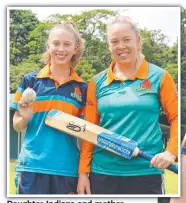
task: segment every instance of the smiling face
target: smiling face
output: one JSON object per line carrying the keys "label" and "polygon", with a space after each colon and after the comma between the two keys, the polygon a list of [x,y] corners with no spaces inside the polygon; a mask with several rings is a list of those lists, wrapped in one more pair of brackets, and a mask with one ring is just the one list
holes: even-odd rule
{"label": "smiling face", "polygon": [[110,27],[108,30],[108,37],[109,49],[113,57],[116,61],[117,63],[122,64],[131,64],[135,63],[137,56],[138,51],[140,44],[140,36],[137,36],[135,32],[129,24],[125,23],[118,23],[110,26]]}
{"label": "smiling face", "polygon": [[50,55],[51,59],[50,61],[51,65],[69,65],[70,67],[70,63],[73,55],[76,54],[77,46],[77,44],[74,35],[65,29],[59,28],[51,31],[47,45],[47,48]]}

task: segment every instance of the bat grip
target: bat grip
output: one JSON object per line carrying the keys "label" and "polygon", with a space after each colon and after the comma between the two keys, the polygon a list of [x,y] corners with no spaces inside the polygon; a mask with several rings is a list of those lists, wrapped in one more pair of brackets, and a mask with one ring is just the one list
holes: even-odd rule
{"label": "bat grip", "polygon": [[[147,160],[151,161],[151,160],[153,157],[153,155],[151,155],[140,150],[138,154],[138,156],[139,156]],[[178,167],[176,165],[170,164],[167,169],[177,174],[178,174]]]}

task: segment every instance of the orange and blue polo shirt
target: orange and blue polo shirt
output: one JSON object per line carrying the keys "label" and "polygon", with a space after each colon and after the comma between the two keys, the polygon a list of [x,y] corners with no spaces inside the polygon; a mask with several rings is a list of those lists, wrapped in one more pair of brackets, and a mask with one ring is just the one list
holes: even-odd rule
{"label": "orange and blue polo shirt", "polygon": [[[137,142],[140,149],[153,155],[160,153],[166,150],[171,152],[177,156],[178,152],[178,105],[177,88],[170,74],[165,70],[153,64],[148,63],[144,58],[136,74],[128,79],[124,81],[113,74],[113,68],[116,62],[113,62],[109,68],[93,77],[89,83],[87,93],[87,100],[85,110],[85,120],[89,121],[118,134],[128,138]],[[149,161],[143,159],[139,157],[134,157],[130,160],[125,159],[90,143],[83,141],[80,156],[79,173],[87,173],[92,172],[116,176],[136,176],[152,174],[161,174],[163,172],[156,168],[149,168]],[[161,105],[165,112],[170,123],[170,140],[165,150],[162,138],[162,134],[158,120],[159,120]]]}
{"label": "orange and blue polo shirt", "polygon": [[24,90],[28,87],[33,88],[37,95],[36,100],[33,105],[34,114],[28,124],[26,132],[16,166],[16,171],[24,171],[57,175],[76,177],[78,176],[79,151],[78,140],[74,137],[68,135],[45,125],[45,119],[48,112],[52,109],[57,109],[75,116],[80,117],[82,116],[85,103],[87,84],[77,75],[73,69],[71,69],[71,76],[61,84],[51,75],[50,66],[46,65],[42,70],[30,73],[25,75],[15,94],[11,107],[18,112],[17,104]]}

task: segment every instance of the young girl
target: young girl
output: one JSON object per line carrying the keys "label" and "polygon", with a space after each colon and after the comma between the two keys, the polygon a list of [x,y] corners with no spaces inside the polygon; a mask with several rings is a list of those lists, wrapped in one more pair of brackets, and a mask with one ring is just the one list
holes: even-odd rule
{"label": "young girl", "polygon": [[[44,55],[44,59],[47,65],[42,70],[30,73],[25,75],[14,97],[11,107],[16,110],[13,120],[13,124],[16,131],[18,132],[27,127],[26,133],[24,139],[19,157],[16,166],[16,171],[18,175],[16,180],[17,184],[17,194],[69,194],[76,193],[77,187],[77,174],[79,159],[79,155],[78,140],[75,138],[51,128],[45,125],[45,118],[49,110],[53,109],[57,109],[78,117],[81,116],[85,102],[85,96],[87,85],[76,73],[74,69],[78,63],[83,52],[84,44],[76,27],[72,22],[63,22],[62,23],[54,26],[50,31],[47,43],[47,50]],[[37,95],[36,101],[33,103],[25,103],[21,97],[24,90],[28,88],[28,87],[33,88]]]}
{"label": "young girl", "polygon": [[[177,91],[175,83],[169,73],[165,70],[157,66],[146,61],[141,51],[141,39],[139,31],[135,23],[129,17],[117,16],[107,25],[107,34],[109,49],[114,60],[109,68],[93,77],[89,83],[87,93],[87,99],[85,111],[85,120],[89,121],[137,142],[139,147],[143,150],[156,156],[151,160],[151,165],[156,167],[151,167],[148,161],[138,157],[133,158],[129,160],[124,159],[87,142],[82,142],[82,148],[80,158],[79,173],[78,192],[81,194],[87,193],[98,194],[164,194],[163,171],[168,165],[176,160],[178,148],[178,108]],[[160,108],[161,104],[165,112],[170,123],[170,139],[168,145],[165,150],[162,140],[162,134],[159,123]]]}

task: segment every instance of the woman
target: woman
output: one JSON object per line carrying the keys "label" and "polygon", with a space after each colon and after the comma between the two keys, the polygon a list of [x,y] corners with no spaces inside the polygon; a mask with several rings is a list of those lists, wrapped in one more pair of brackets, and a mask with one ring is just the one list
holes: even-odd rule
{"label": "woman", "polygon": [[[47,42],[47,50],[44,55],[44,59],[47,65],[42,70],[30,73],[25,75],[14,97],[14,101],[11,106],[16,110],[13,120],[13,124],[16,131],[18,132],[27,127],[26,133],[24,139],[19,157],[16,166],[16,171],[18,175],[15,181],[17,183],[17,194],[68,194],[77,193],[77,184],[79,156],[79,151],[77,139],[66,134],[53,129],[45,125],[45,118],[49,110],[53,109],[57,109],[76,116],[81,116],[85,101],[85,94],[87,85],[76,73],[74,69],[78,63],[83,52],[84,44],[76,27],[72,22],[62,22],[61,24],[55,25],[51,30]],[[22,94],[28,87],[33,88],[37,95],[36,101],[33,103],[25,103],[22,98]]]}
{"label": "woman", "polygon": [[[85,111],[85,119],[91,122],[99,125],[107,129],[136,141],[142,150],[155,155],[150,164],[156,167],[149,167],[149,162],[138,157],[131,160],[126,160],[91,144],[87,142],[82,142],[82,149],[80,155],[78,193],[97,194],[164,194],[162,170],[175,161],[177,157],[178,110],[177,91],[175,83],[169,73],[163,69],[153,64],[147,62],[141,52],[141,39],[139,31],[136,25],[127,17],[117,16],[107,27],[107,34],[109,49],[114,59],[109,68],[93,77],[89,83],[87,93],[87,99]],[[158,121],[160,113],[160,108],[161,104],[165,112],[170,123],[171,128],[170,133],[170,139],[168,145],[165,150],[162,140],[162,133]]]}

